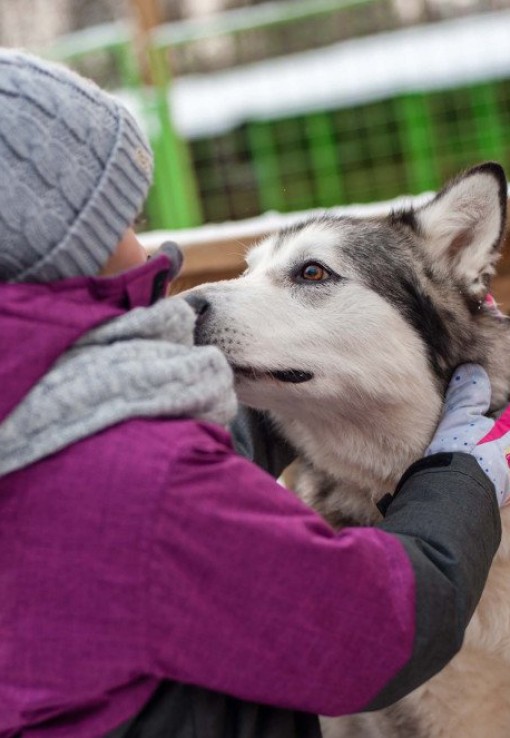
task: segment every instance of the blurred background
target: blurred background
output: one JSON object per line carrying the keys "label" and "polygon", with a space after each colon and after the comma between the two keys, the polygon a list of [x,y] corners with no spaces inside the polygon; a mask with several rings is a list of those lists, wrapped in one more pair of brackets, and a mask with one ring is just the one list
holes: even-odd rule
{"label": "blurred background", "polygon": [[26,48],[68,64],[123,98],[148,134],[156,156],[155,181],[147,203],[145,229],[184,229],[207,223],[244,220],[272,210],[281,213],[387,200],[402,194],[415,194],[433,190],[464,167],[489,159],[498,160],[510,170],[510,0],[206,0],[0,0],[0,45]]}

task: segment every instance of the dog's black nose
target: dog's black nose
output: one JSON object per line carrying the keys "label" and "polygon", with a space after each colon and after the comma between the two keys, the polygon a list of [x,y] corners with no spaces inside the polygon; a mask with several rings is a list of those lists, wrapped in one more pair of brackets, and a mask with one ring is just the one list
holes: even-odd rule
{"label": "dog's black nose", "polygon": [[198,322],[204,319],[210,307],[209,301],[203,296],[199,294],[195,293],[191,293],[188,295],[184,296],[184,298],[193,309],[197,315],[197,322]]}

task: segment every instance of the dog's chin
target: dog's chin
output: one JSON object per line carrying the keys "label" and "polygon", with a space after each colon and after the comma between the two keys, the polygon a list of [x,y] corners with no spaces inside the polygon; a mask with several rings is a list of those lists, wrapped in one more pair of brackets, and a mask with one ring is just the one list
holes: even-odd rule
{"label": "dog's chin", "polygon": [[268,370],[252,367],[242,366],[235,364],[231,364],[235,376],[237,380],[257,381],[264,380],[273,380],[277,382],[292,384],[300,384],[310,381],[314,376],[312,372],[298,369],[275,370]]}

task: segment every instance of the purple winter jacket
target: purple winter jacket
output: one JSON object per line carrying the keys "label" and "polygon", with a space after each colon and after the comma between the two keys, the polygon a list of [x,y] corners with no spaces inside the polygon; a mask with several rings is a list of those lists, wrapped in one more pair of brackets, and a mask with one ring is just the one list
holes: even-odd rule
{"label": "purple winter jacket", "polygon": [[[324,714],[347,714],[369,705],[410,660],[416,645],[416,564],[400,536],[377,528],[348,529],[338,534],[269,475],[234,452],[226,430],[200,421],[163,419],[132,419],[98,433],[22,470],[0,478],[0,738],[95,738],[118,726],[139,710],[163,679],[193,684],[246,700]],[[0,285],[0,422],[69,345],[86,331],[136,305],[149,304],[157,264],[150,264],[113,279],[78,278],[51,284]],[[486,516],[494,519],[490,485],[480,472],[477,486],[486,485]]]}

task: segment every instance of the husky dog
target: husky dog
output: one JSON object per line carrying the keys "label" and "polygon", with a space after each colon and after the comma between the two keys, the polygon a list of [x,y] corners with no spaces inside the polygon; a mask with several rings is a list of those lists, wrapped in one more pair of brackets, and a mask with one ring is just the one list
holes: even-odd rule
{"label": "husky dog", "polygon": [[[276,426],[298,451],[297,492],[335,526],[375,523],[380,517],[375,502],[394,488],[406,468],[424,453],[440,416],[444,392],[455,366],[469,361],[484,365],[492,384],[491,412],[495,413],[510,400],[510,322],[487,299],[504,232],[507,196],[506,176],[499,165],[487,162],[460,175],[424,206],[384,216],[362,219],[325,214],[272,235],[248,252],[246,273],[236,279],[203,286],[193,292],[200,304],[197,334],[199,343],[214,343],[224,351],[234,370],[239,397],[247,405],[268,411]],[[326,738],[506,738],[510,735],[510,509],[503,509],[503,539],[481,601],[471,622],[461,651],[442,672],[391,708],[375,713],[323,721]]]}

